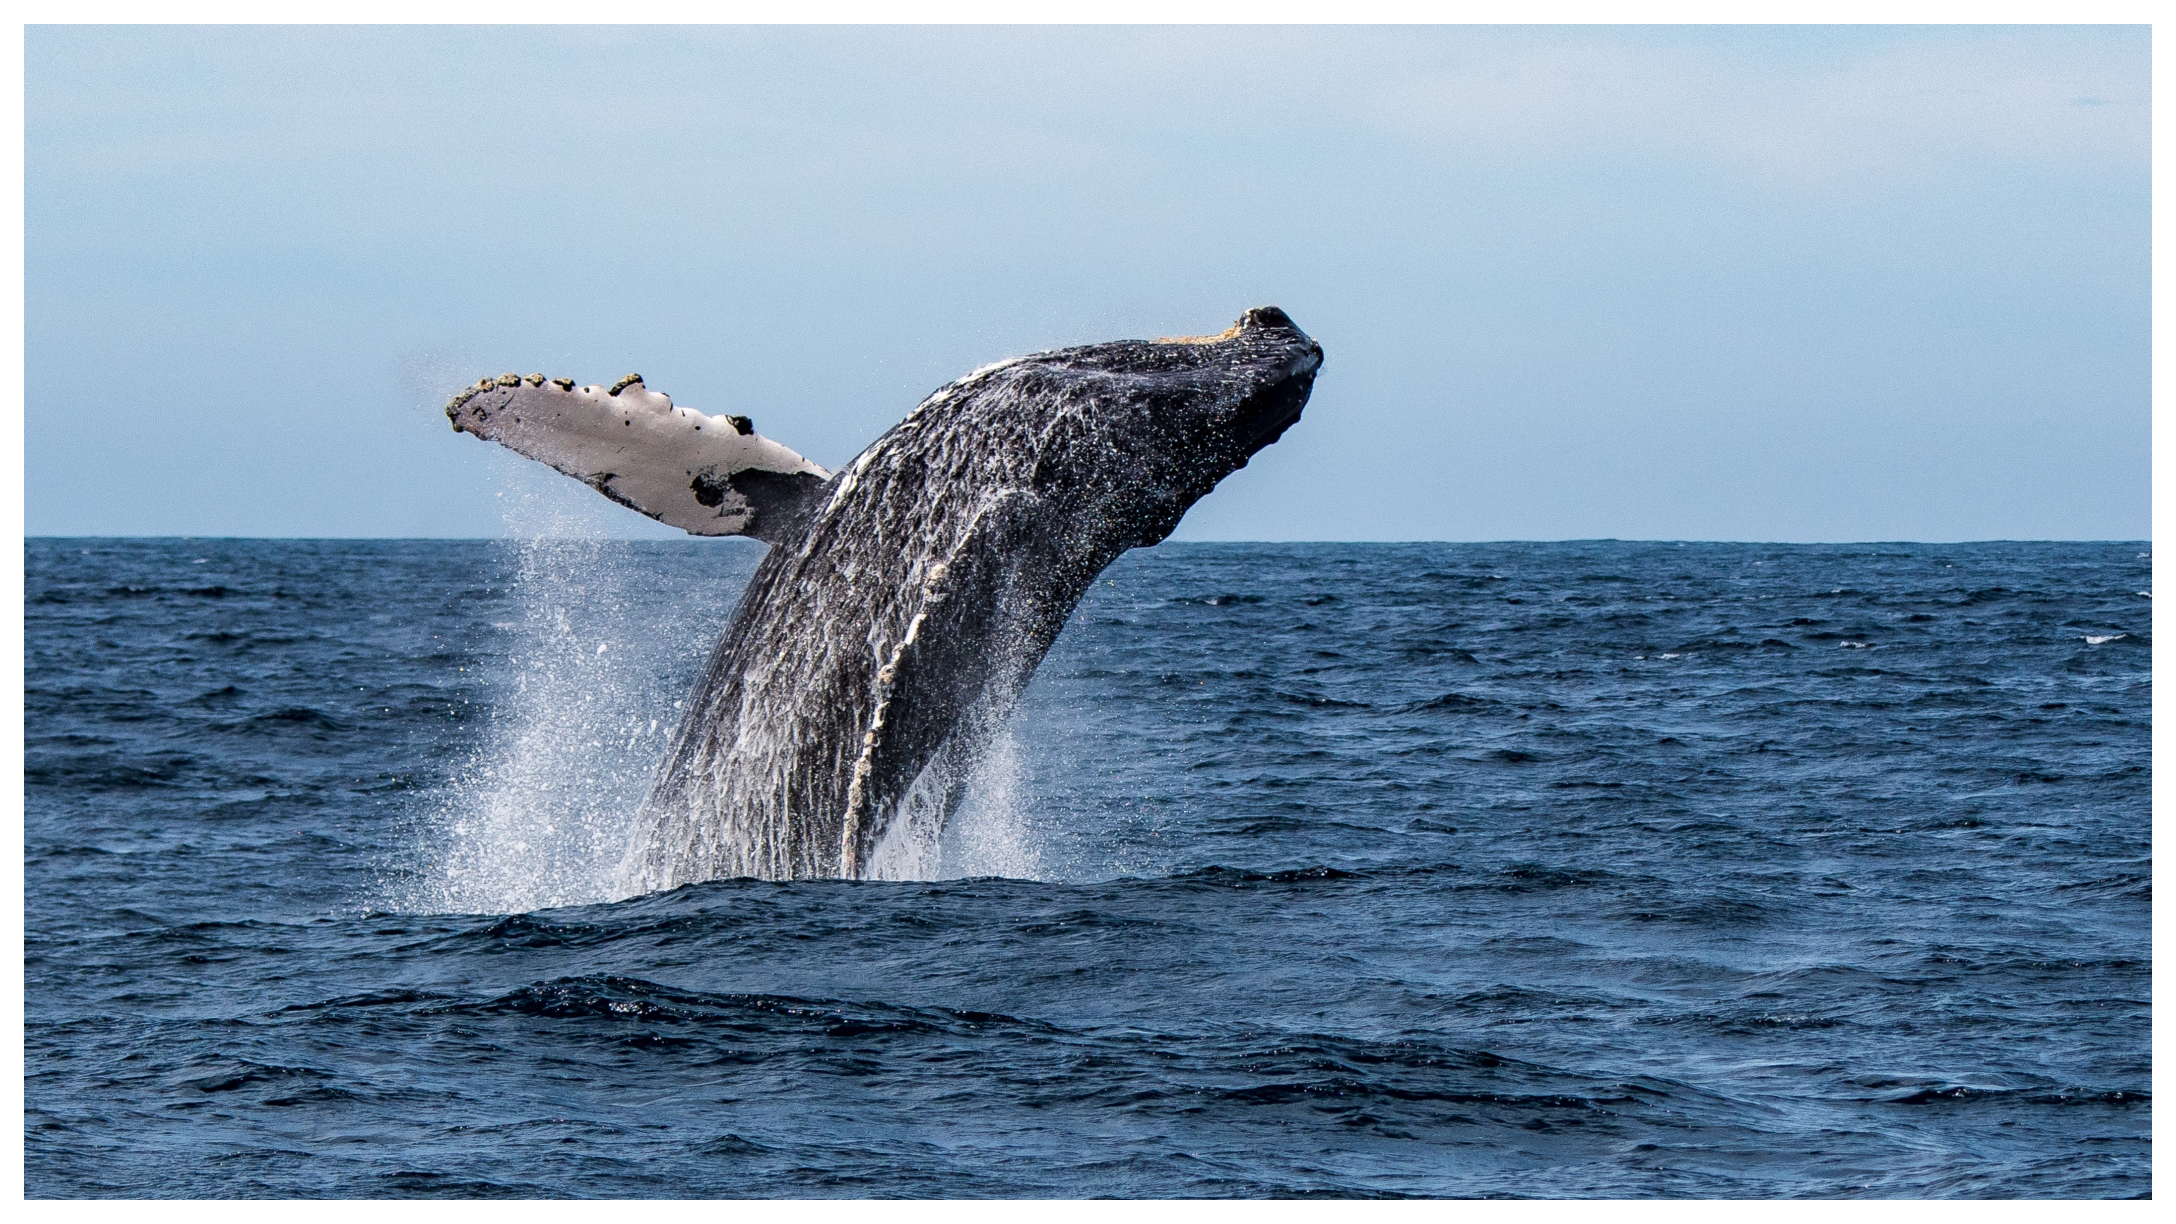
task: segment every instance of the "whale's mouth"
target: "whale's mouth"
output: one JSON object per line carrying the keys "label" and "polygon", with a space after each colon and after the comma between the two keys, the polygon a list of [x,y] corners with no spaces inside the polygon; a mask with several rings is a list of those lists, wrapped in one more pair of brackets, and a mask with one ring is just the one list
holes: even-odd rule
{"label": "whale's mouth", "polygon": [[1305,350],[1295,356],[1282,376],[1272,386],[1257,394],[1256,401],[1247,412],[1240,432],[1246,454],[1250,457],[1276,441],[1300,416],[1309,398],[1315,375],[1322,362],[1322,351],[1319,345],[1299,333],[1306,345]]}
{"label": "whale's mouth", "polygon": [[1299,420],[1307,397],[1303,384],[1297,395],[1279,395],[1283,405],[1281,410],[1257,415],[1245,443],[1245,454],[1250,458],[1278,440],[1287,429]]}

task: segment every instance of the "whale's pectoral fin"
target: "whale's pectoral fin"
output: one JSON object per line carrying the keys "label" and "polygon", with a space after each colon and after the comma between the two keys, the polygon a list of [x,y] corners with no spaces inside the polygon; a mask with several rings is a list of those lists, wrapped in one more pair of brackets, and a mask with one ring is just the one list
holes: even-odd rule
{"label": "whale's pectoral fin", "polygon": [[494,441],[584,482],[611,499],[669,525],[699,535],[741,534],[776,543],[797,533],[831,474],[788,448],[755,433],[746,416],[710,416],[673,404],[668,396],[650,391],[633,374],[610,387],[575,385],[572,380],[510,375],[484,380],[458,394],[445,408],[454,428]]}

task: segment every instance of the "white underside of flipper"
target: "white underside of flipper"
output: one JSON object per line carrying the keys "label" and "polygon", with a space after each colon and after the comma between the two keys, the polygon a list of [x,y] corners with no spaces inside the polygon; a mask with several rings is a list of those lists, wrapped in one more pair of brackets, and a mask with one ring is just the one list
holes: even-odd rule
{"label": "white underside of flipper", "polygon": [[667,395],[649,391],[635,375],[612,386],[576,386],[572,380],[510,375],[484,380],[458,394],[446,407],[455,429],[497,442],[580,480],[609,497],[659,521],[697,535],[762,534],[759,520],[780,490],[828,481],[830,473],[784,446],[754,433],[747,417],[713,416],[675,405]]}

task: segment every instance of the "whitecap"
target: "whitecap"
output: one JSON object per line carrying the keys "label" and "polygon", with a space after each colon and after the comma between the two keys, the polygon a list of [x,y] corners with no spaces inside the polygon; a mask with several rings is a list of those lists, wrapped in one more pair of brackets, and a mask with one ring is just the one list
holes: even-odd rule
{"label": "whitecap", "polygon": [[2123,633],[2105,635],[2085,635],[2082,640],[2088,645],[2099,645],[2126,638],[2129,636]]}

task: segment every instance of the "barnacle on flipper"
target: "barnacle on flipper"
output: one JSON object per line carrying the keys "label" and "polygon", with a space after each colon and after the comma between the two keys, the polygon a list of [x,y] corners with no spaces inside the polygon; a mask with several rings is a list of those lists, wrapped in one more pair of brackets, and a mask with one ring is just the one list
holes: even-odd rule
{"label": "barnacle on flipper", "polygon": [[540,373],[532,373],[525,376],[512,375],[486,376],[455,394],[447,403],[446,410],[449,416],[481,392],[503,387],[517,389],[524,385],[540,389],[549,385],[563,392],[571,393],[577,391],[577,382],[572,378],[546,376]]}

